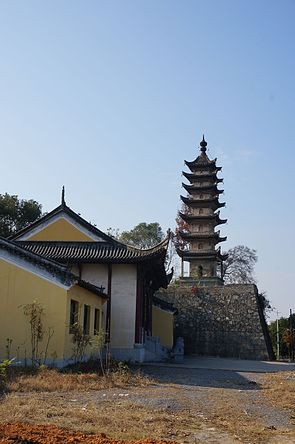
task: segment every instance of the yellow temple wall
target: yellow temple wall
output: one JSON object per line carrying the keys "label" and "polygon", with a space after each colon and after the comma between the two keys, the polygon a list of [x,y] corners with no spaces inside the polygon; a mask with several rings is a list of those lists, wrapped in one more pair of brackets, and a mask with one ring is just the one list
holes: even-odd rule
{"label": "yellow temple wall", "polygon": [[85,234],[68,221],[62,218],[53,222],[46,226],[36,233],[35,233],[30,236],[28,236],[27,240],[36,241],[89,241],[93,241],[93,239]]}
{"label": "yellow temple wall", "polygon": [[152,336],[159,337],[162,345],[172,349],[173,346],[173,338],[174,316],[172,313],[165,311],[156,306],[152,306]]}
{"label": "yellow temple wall", "polygon": [[83,327],[84,309],[84,305],[90,306],[90,323],[89,321],[90,328],[89,333],[91,344],[86,347],[86,356],[88,357],[97,355],[99,351],[95,341],[94,328],[94,319],[95,309],[100,309],[100,322],[99,329],[101,332],[104,327],[102,321],[103,315],[103,311],[106,310],[106,301],[99,296],[76,285],[67,291],[66,308],[65,332],[65,336],[64,359],[70,359],[73,355],[74,349],[73,336],[70,332],[70,301],[73,300],[77,301],[79,305],[78,314],[78,321],[82,328]]}
{"label": "yellow temple wall", "polygon": [[48,356],[50,358],[62,359],[64,354],[65,323],[66,315],[66,308],[67,288],[58,285],[16,265],[0,258],[0,358],[6,358],[8,350],[6,349],[7,339],[11,340],[10,354],[10,358],[14,357],[23,361],[26,356],[29,360],[31,356],[31,346],[29,318],[24,315],[24,305],[31,304],[35,301],[39,303],[44,310],[44,315],[42,320],[45,334],[39,350],[44,353],[46,343],[48,328],[51,327],[55,330],[49,345]]}
{"label": "yellow temple wall", "polygon": [[[24,306],[36,302],[43,308],[42,324],[44,332],[43,339],[40,343],[39,347],[41,363],[43,361],[48,335],[48,328],[54,333],[49,343],[47,358],[48,363],[54,362],[61,365],[66,363],[73,355],[73,348],[72,335],[69,331],[70,317],[70,300],[73,299],[79,302],[80,323],[83,323],[84,304],[90,305],[90,336],[94,337],[94,308],[100,309],[100,327],[102,328],[102,319],[105,300],[98,296],[76,285],[70,288],[53,281],[51,282],[44,277],[38,275],[32,270],[28,270],[6,260],[0,258],[0,359],[8,358],[7,343],[11,341],[9,348],[9,358],[15,358],[23,363],[26,359],[30,364],[31,352],[31,345],[29,317],[24,315]],[[88,355],[97,353],[97,349],[93,346],[87,348],[86,353]]]}

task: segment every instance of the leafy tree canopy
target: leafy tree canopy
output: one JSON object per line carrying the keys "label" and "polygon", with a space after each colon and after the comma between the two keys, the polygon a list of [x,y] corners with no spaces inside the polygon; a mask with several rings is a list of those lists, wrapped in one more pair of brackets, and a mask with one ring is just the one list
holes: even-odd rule
{"label": "leafy tree canopy", "polygon": [[[269,326],[268,326],[273,348],[277,356],[277,329],[278,327],[279,347],[279,352],[280,358],[289,358],[293,355],[294,357],[295,341],[295,314],[292,314],[291,319],[286,317],[281,317],[278,321],[274,321],[270,322]],[[292,324],[292,330],[290,328]]]}
{"label": "leafy tree canopy", "polygon": [[254,267],[257,261],[257,254],[256,250],[250,248],[242,245],[239,245],[227,251],[228,257],[223,264],[223,278],[226,284],[238,284],[255,283],[254,272]]}
{"label": "leafy tree canopy", "polygon": [[149,223],[149,224],[144,222],[139,224],[129,231],[123,231],[117,238],[122,242],[136,247],[143,248],[150,248],[154,246],[163,240],[164,234],[161,227],[158,222]]}
{"label": "leafy tree canopy", "polygon": [[0,194],[0,236],[4,237],[8,237],[17,231],[23,228],[40,217],[42,214],[42,206],[37,202],[31,199],[29,200],[19,199],[17,195],[10,195],[7,193],[3,194]]}

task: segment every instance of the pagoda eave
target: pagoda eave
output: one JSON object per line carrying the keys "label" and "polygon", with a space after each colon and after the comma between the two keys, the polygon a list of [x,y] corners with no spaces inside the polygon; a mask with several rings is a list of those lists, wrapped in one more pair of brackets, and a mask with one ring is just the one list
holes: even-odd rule
{"label": "pagoda eave", "polygon": [[221,203],[218,201],[218,197],[213,198],[209,199],[191,199],[187,197],[181,196],[180,195],[181,200],[189,207],[202,208],[207,205],[215,210],[219,208],[225,207],[225,203]]}
{"label": "pagoda eave", "polygon": [[208,160],[200,161],[199,157],[193,161],[184,161],[185,164],[192,172],[196,170],[201,170],[205,168],[209,168],[210,169],[215,170],[219,167],[216,167],[216,160],[218,159],[210,160],[212,161]]}
{"label": "pagoda eave", "polygon": [[179,216],[186,222],[207,222],[214,221],[215,223],[215,225],[224,224],[227,222],[227,219],[223,220],[220,219],[218,213],[216,213],[212,215],[201,215],[185,214],[181,212],[178,212]]}
{"label": "pagoda eave", "polygon": [[182,183],[183,188],[188,192],[190,193],[193,192],[201,192],[212,191],[216,193],[217,194],[221,194],[225,191],[224,190],[220,190],[217,188],[217,184],[215,184],[207,186],[197,186],[195,185]]}
{"label": "pagoda eave", "polygon": [[199,241],[206,240],[210,240],[216,244],[223,242],[227,240],[227,237],[220,237],[219,233],[218,232],[214,233],[208,233],[200,234],[202,233],[184,232],[180,231],[179,234],[183,240],[190,240]]}
{"label": "pagoda eave", "polygon": [[188,261],[202,259],[223,261],[227,259],[228,255],[224,254],[224,255],[219,252],[220,251],[210,252],[194,252],[190,250],[182,250],[178,248],[176,250],[178,255],[184,260]]}
{"label": "pagoda eave", "polygon": [[223,178],[217,178],[217,173],[216,171],[208,174],[200,174],[188,173],[184,171],[183,170],[182,175],[185,177],[191,182],[194,182],[202,180],[213,180],[218,183],[223,182]]}

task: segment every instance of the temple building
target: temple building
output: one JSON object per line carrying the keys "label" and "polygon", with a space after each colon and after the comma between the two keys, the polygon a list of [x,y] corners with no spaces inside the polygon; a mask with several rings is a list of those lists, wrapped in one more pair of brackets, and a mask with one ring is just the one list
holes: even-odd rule
{"label": "temple building", "polygon": [[177,251],[182,260],[189,262],[190,266],[189,274],[189,278],[201,280],[205,284],[220,285],[223,283],[222,278],[222,262],[226,259],[226,255],[221,254],[220,247],[216,249],[216,245],[226,240],[226,237],[221,237],[220,232],[215,230],[216,226],[227,223],[227,219],[221,219],[219,209],[225,206],[225,203],[219,201],[219,196],[224,191],[218,188],[218,184],[224,180],[216,176],[221,171],[221,167],[216,166],[216,159],[210,160],[206,153],[208,147],[203,135],[203,139],[200,143],[200,153],[194,161],[185,161],[186,166],[189,168],[190,172],[183,172],[184,177],[190,182],[181,184],[187,193],[187,196],[181,196],[183,205],[179,215],[183,223],[179,235],[182,241],[181,246]]}
{"label": "temple building", "polygon": [[[40,350],[47,350],[48,357],[54,356],[55,364],[63,366],[71,361],[73,353],[73,330],[77,323],[94,344],[99,331],[104,332],[113,357],[122,360],[142,361],[163,359],[173,347],[173,320],[177,311],[172,306],[154,297],[155,291],[162,287],[166,288],[171,277],[166,275],[165,260],[170,234],[160,243],[152,248],[144,250],[127,245],[109,236],[84,219],[67,205],[63,191],[61,204],[53,210],[7,239],[0,238],[0,337],[10,339],[12,346],[11,353],[23,360],[30,353],[30,335],[29,324],[20,308],[37,300],[44,309],[44,332],[53,329],[54,335],[46,349],[46,337],[40,345]],[[96,354],[94,345],[88,347],[85,358]],[[0,359],[5,357],[5,341],[0,342]]]}

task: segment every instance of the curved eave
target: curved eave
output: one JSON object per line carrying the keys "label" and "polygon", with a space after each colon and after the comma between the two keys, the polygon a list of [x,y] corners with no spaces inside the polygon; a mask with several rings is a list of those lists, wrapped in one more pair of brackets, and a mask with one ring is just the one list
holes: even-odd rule
{"label": "curved eave", "polygon": [[207,240],[211,240],[215,242],[215,244],[226,241],[227,239],[227,237],[221,237],[220,238],[219,233],[207,234],[195,233],[181,232],[180,230],[179,234],[183,240],[193,240],[198,241]]}
{"label": "curved eave", "polygon": [[105,242],[78,242],[22,241],[17,242],[23,249],[60,263],[133,263],[158,260],[163,261],[166,255],[169,238],[165,238],[164,241],[152,248],[143,250],[121,244],[117,245],[109,244]]}
{"label": "curved eave", "polygon": [[206,157],[202,158],[202,156],[198,156],[194,161],[184,161],[186,166],[192,171],[199,170],[201,170],[205,168],[214,169],[214,171],[217,167],[216,166],[216,160],[218,159],[210,160]]}
{"label": "curved eave", "polygon": [[202,187],[189,184],[182,183],[183,188],[188,192],[190,193],[193,192],[209,192],[211,191],[217,193],[215,194],[220,194],[224,193],[224,190],[220,190],[217,188],[217,184],[210,186],[206,186]]}
{"label": "curved eave", "polygon": [[217,209],[225,206],[225,203],[219,203],[218,198],[206,199],[192,199],[182,196],[180,196],[181,200],[189,207],[196,207],[200,208],[209,207]]}
{"label": "curved eave", "polygon": [[185,214],[181,212],[179,212],[179,216],[186,222],[190,223],[195,222],[203,222],[201,221],[207,222],[214,221],[216,225],[223,224],[227,222],[227,219],[223,220],[222,221],[219,217],[219,214],[200,216],[189,214]]}
{"label": "curved eave", "polygon": [[209,174],[200,174],[188,173],[184,171],[182,173],[184,177],[185,177],[192,183],[197,181],[208,180],[212,179],[216,182],[218,183],[223,182],[223,178],[217,178],[217,173],[216,171]]}
{"label": "curved eave", "polygon": [[193,252],[189,250],[182,250],[178,248],[176,250],[178,255],[185,260],[189,261],[192,260],[197,259],[201,259],[216,260],[221,262],[227,259],[229,257],[226,254],[222,255],[219,250],[212,253],[210,252],[205,252],[199,253]]}
{"label": "curved eave", "polygon": [[191,163],[189,166],[187,162],[185,162],[185,163],[193,174],[200,174],[200,171],[204,170],[208,170],[208,173],[217,173],[221,171],[222,169],[222,167],[218,167],[214,164],[202,163],[195,164]]}

